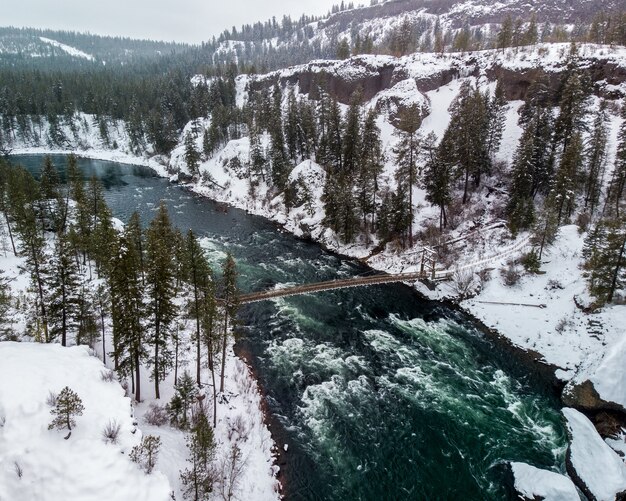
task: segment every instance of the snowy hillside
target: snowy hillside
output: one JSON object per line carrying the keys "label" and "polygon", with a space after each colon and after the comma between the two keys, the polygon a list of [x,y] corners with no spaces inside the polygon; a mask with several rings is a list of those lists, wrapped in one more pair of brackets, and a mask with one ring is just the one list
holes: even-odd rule
{"label": "snowy hillside", "polygon": [[[253,27],[244,26],[241,32],[226,32],[225,37],[217,46],[213,56],[216,61],[241,61],[242,57],[253,53],[290,52],[304,49],[321,57],[335,57],[339,43],[345,43],[357,52],[370,53],[372,49],[394,54],[397,47],[395,40],[410,33],[416,50],[431,50],[439,33],[445,46],[451,47],[455,35],[464,30],[477,35],[476,43],[494,43],[494,37],[507,17],[528,21],[533,13],[541,26],[559,25],[570,31],[579,23],[589,23],[600,7],[599,1],[585,0],[564,1],[554,0],[530,3],[524,0],[507,0],[496,2],[488,0],[394,0],[373,2],[368,6],[353,7],[348,2],[342,2],[343,10],[335,8],[329,16],[292,29],[292,23],[283,24],[283,29],[277,37],[274,29],[265,37],[257,22]],[[602,0],[601,5],[604,12],[611,12],[624,7],[620,0]],[[254,51],[250,51],[250,44],[254,45]]]}
{"label": "snowy hillside", "polygon": [[[130,450],[139,443],[142,433],[133,417],[131,402],[117,381],[106,381],[103,377],[108,371],[97,358],[91,356],[86,347],[67,348],[55,344],[1,342],[0,348],[0,501],[10,501],[20,499],[93,501],[107,499],[126,501],[164,501],[170,499],[171,488],[167,479],[158,469],[148,476],[127,458]],[[67,431],[48,430],[48,425],[52,421],[51,406],[47,403],[50,393],[59,393],[67,385],[81,397],[84,408],[83,416],[78,416],[70,437],[66,440]],[[109,423],[117,423],[120,427],[117,443],[106,443],[102,433]]]}

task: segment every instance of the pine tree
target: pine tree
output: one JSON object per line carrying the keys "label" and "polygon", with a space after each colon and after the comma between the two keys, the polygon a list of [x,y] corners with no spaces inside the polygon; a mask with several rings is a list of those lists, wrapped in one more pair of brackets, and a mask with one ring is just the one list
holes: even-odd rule
{"label": "pine tree", "polygon": [[503,50],[503,52],[506,47],[510,47],[512,45],[513,37],[513,21],[510,15],[507,15],[501,26],[500,30],[497,35],[497,48]]}
{"label": "pine tree", "polygon": [[141,443],[132,449],[129,455],[129,459],[139,465],[139,466],[146,474],[150,474],[156,465],[161,444],[161,438],[153,435],[147,435],[141,438]]}
{"label": "pine tree", "polygon": [[13,299],[11,292],[10,279],[6,277],[3,271],[0,271],[0,341],[7,340],[11,340],[13,337],[13,332],[10,326],[9,312]]}
{"label": "pine tree", "polygon": [[604,176],[606,162],[608,133],[607,126],[608,117],[607,117],[605,104],[603,102],[594,121],[593,130],[585,148],[586,170],[584,192],[584,208],[593,215],[599,202]]}
{"label": "pine tree", "polygon": [[66,346],[68,334],[73,331],[77,333],[80,321],[81,286],[76,258],[71,249],[68,237],[60,234],[57,239],[50,269],[48,312],[49,329],[51,340],[60,337],[62,346]]}
{"label": "pine tree", "polygon": [[190,467],[181,472],[181,482],[184,488],[183,495],[185,499],[191,499],[194,501],[202,501],[210,499],[210,495],[213,491],[213,484],[215,479],[211,469],[211,464],[215,456],[216,445],[212,428],[210,426],[206,414],[201,410],[195,418],[193,427],[191,433],[186,440],[189,453],[188,461],[191,463]]}
{"label": "pine tree", "polygon": [[284,137],[287,150],[289,157],[292,162],[296,162],[298,154],[299,131],[300,121],[298,104],[293,89],[289,89],[287,96],[287,107],[284,125]]}
{"label": "pine tree", "polygon": [[115,368],[121,376],[130,376],[135,394],[135,400],[140,403],[141,397],[140,363],[145,360],[147,353],[144,345],[145,337],[142,321],[145,315],[141,281],[139,271],[139,258],[136,248],[131,241],[131,237],[128,225],[123,234],[119,239],[116,251],[111,261],[111,268],[108,279],[110,291],[112,324],[113,330],[113,355],[115,359]]}
{"label": "pine tree", "polygon": [[616,155],[614,169],[613,173],[607,194],[607,204],[609,212],[613,212],[616,216],[620,216],[620,206],[626,191],[626,107],[622,112],[622,124],[619,133],[619,143]]}
{"label": "pine tree", "polygon": [[172,355],[168,345],[169,334],[168,330],[176,314],[176,307],[174,303],[175,291],[175,263],[173,254],[170,248],[174,235],[165,203],[161,202],[159,209],[146,232],[146,278],[148,301],[148,309],[151,325],[149,342],[154,348],[153,356],[150,361],[152,367],[151,376],[155,385],[155,397],[160,399],[159,383],[167,374],[172,362]]}
{"label": "pine tree", "polygon": [[361,119],[361,110],[362,90],[359,87],[352,95],[350,106],[347,113],[343,130],[342,152],[343,164],[342,168],[350,178],[355,175],[357,171],[357,167],[360,161],[361,139],[360,132],[362,128]]}
{"label": "pine tree", "polygon": [[531,238],[531,242],[535,248],[539,248],[538,259],[541,260],[545,249],[553,244],[558,234],[559,224],[556,212],[547,203],[541,210],[537,212],[534,218],[534,223],[532,227]]}
{"label": "pine tree", "polygon": [[194,136],[189,132],[187,132],[184,139],[184,143],[185,151],[184,156],[187,167],[192,176],[199,176],[199,170],[200,154],[196,148]]}
{"label": "pine tree", "polygon": [[499,78],[493,97],[489,100],[487,112],[489,116],[488,119],[487,154],[490,158],[494,156],[499,149],[502,139],[502,135],[505,127],[506,111],[507,104],[503,82]]}
{"label": "pine tree", "polygon": [[440,232],[447,226],[446,207],[452,202],[451,187],[452,177],[451,166],[445,161],[444,156],[438,150],[436,146],[437,137],[431,132],[424,141],[423,148],[426,153],[426,160],[424,168],[424,183],[426,191],[426,200],[440,208]]}
{"label": "pine tree", "polygon": [[250,130],[250,145],[249,162],[250,178],[255,177],[260,178],[264,183],[266,179],[265,171],[266,161],[259,135],[260,131],[256,123],[256,121]]}
{"label": "pine tree", "polygon": [[48,258],[45,247],[45,241],[38,224],[37,208],[40,197],[38,184],[30,174],[22,168],[11,169],[7,188],[8,202],[19,238],[19,253],[25,258],[24,267],[29,274],[32,283],[37,293],[37,309],[39,314],[38,323],[40,322],[43,333],[43,340],[48,344],[51,340],[48,328],[48,319],[46,291],[45,283],[48,275]]}
{"label": "pine tree", "polygon": [[237,279],[237,273],[235,261],[229,252],[223,265],[222,272],[223,274],[221,291],[224,304],[224,323],[222,335],[222,348],[221,361],[220,384],[220,393],[224,393],[224,384],[226,357],[226,351],[229,334],[229,318],[234,322],[238,307],[239,299],[239,291],[236,283]]}
{"label": "pine tree", "polygon": [[191,318],[195,319],[196,323],[195,341],[196,343],[196,382],[200,387],[201,359],[201,342],[202,338],[201,329],[201,324],[203,313],[202,309],[204,302],[202,295],[204,291],[203,286],[206,281],[211,280],[211,270],[203,251],[197,239],[192,230],[189,230],[185,241],[184,251],[184,266],[186,278],[192,289],[192,295],[188,303],[188,307]]}
{"label": "pine tree", "polygon": [[555,173],[554,186],[549,195],[549,204],[556,210],[558,223],[560,224],[564,216],[570,217],[574,209],[576,195],[578,191],[578,183],[580,171],[582,164],[582,138],[580,134],[576,133],[569,142],[562,156],[557,172]]}
{"label": "pine tree", "polygon": [[45,155],[39,183],[40,186],[41,200],[43,205],[42,214],[45,218],[44,229],[57,229],[61,221],[62,207],[60,189],[60,181],[58,172],[56,168],[53,164],[50,155]]}
{"label": "pine tree", "polygon": [[623,216],[601,220],[595,231],[591,233],[593,240],[590,254],[584,266],[590,271],[588,280],[590,293],[597,299],[600,304],[611,303],[615,295],[616,291],[626,286],[626,220]]}
{"label": "pine tree", "polygon": [[268,126],[271,141],[270,152],[270,157],[272,169],[272,182],[279,192],[285,191],[290,171],[289,161],[285,149],[285,140],[283,132],[282,111],[281,89],[276,85],[273,91],[273,103],[271,111],[271,120]]}
{"label": "pine tree", "polygon": [[169,412],[172,424],[182,429],[186,429],[188,425],[189,415],[188,415],[194,400],[198,393],[198,390],[191,376],[186,370],[175,386],[175,394],[167,407]]}
{"label": "pine tree", "polygon": [[55,407],[51,410],[51,414],[55,416],[53,420],[48,426],[49,430],[56,428],[60,430],[68,428],[69,434],[64,438],[67,439],[71,436],[72,426],[76,427],[75,417],[83,414],[84,408],[82,401],[75,392],[66,386],[61,391],[57,396]]}
{"label": "pine tree", "polygon": [[586,109],[586,94],[582,79],[578,69],[578,58],[575,45],[573,46],[569,56],[566,69],[558,96],[559,98],[559,113],[554,124],[554,138],[555,146],[560,144],[565,152],[570,141],[575,133],[584,130],[584,117]]}
{"label": "pine tree", "polygon": [[538,41],[538,36],[537,17],[535,13],[533,12],[529,23],[526,31],[523,38],[523,45],[535,45]]}
{"label": "pine tree", "polygon": [[[376,211],[376,199],[379,188],[379,179],[384,167],[383,161],[382,144],[380,136],[380,130],[376,123],[377,114],[374,110],[370,110],[366,116],[363,126],[358,177],[357,184],[357,200],[363,224],[363,229],[366,236],[366,244],[369,244],[369,235],[374,232],[374,224],[373,217]],[[368,219],[371,220],[368,227]]]}
{"label": "pine tree", "polygon": [[446,156],[455,166],[455,175],[457,179],[463,179],[464,190],[463,195],[463,205],[468,201],[470,179],[472,179],[475,187],[479,187],[482,175],[489,173],[491,168],[491,163],[488,150],[488,140],[490,125],[490,116],[488,112],[488,98],[477,89],[472,88],[470,82],[463,82],[458,95],[450,107],[451,117],[450,123],[444,134],[442,141],[446,149]]}
{"label": "pine tree", "polygon": [[418,177],[418,162],[421,149],[421,145],[422,139],[418,132],[421,122],[421,117],[420,110],[415,106],[403,110],[398,127],[395,133],[400,139],[394,149],[396,160],[398,167],[396,171],[396,179],[398,186],[398,192],[403,194],[409,215],[408,232],[409,247],[413,247],[413,237],[412,226],[414,218],[413,209],[413,187],[417,185]]}

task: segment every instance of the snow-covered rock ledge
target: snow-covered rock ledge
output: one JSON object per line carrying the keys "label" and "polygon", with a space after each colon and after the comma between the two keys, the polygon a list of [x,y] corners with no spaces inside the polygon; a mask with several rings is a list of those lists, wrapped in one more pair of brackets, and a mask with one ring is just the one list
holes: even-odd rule
{"label": "snow-covered rock ledge", "polygon": [[565,416],[570,442],[567,454],[566,463],[568,472],[576,484],[590,501],[613,501],[626,499],[626,466],[622,458],[607,445],[598,434],[594,426],[582,413],[570,408],[566,408],[562,411]]}
{"label": "snow-covered rock ledge", "polygon": [[523,501],[534,501],[538,500],[549,501],[575,501],[580,499],[574,483],[567,476],[554,472],[537,468],[528,464],[517,462],[511,462],[510,464],[514,478],[514,486],[517,493]]}

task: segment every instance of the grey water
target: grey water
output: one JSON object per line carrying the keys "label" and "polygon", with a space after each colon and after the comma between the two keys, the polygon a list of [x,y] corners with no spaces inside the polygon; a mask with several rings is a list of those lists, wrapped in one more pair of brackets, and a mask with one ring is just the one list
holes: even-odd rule
{"label": "grey water", "polygon": [[[271,412],[272,431],[281,444],[289,444],[281,479],[288,500],[464,500],[513,499],[505,463],[511,459],[558,471],[563,470],[566,438],[557,400],[546,386],[481,333],[469,318],[445,306],[418,298],[410,288],[398,284],[326,292],[247,305],[240,310],[238,348],[249,355]],[[146,224],[162,199],[166,203],[174,223],[182,230],[193,229],[199,236],[213,266],[218,269],[227,251],[234,255],[239,269],[239,287],[245,292],[261,290],[278,284],[301,283],[367,274],[367,267],[323,250],[320,246],[296,239],[268,221],[233,208],[227,209],[158,177],[148,169],[109,162],[82,159],[78,162],[86,177],[96,174],[106,187],[106,198],[115,216],[125,222],[136,209]],[[13,157],[36,174],[44,158],[39,155]],[[63,171],[66,158],[53,155],[54,163]]]}

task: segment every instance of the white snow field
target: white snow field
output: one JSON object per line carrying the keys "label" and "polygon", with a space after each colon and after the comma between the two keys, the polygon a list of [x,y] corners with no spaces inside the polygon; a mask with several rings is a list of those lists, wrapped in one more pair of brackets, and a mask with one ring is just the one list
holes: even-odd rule
{"label": "white snow field", "polygon": [[529,499],[541,499],[545,501],[576,501],[580,499],[575,486],[569,478],[561,474],[546,470],[540,469],[524,463],[516,462],[510,462],[515,481],[515,488],[518,493]]}
{"label": "white snow field", "polygon": [[626,492],[626,466],[621,458],[601,439],[593,425],[582,413],[570,408],[564,408],[563,410],[571,440],[569,452],[569,459],[577,475],[586,486],[592,496],[599,501],[614,501],[618,493]]}
{"label": "white snow field", "polygon": [[[167,479],[158,469],[148,476],[134,463],[129,460],[128,454],[133,446],[139,443],[143,432],[135,426],[130,400],[118,382],[103,380],[102,373],[108,372],[99,359],[91,355],[86,347],[65,348],[57,344],[1,342],[0,347],[0,500],[5,501],[99,501],[103,500],[136,501],[165,501],[170,499],[171,488]],[[84,406],[83,416],[78,416],[70,437],[66,440],[67,431],[47,430],[52,418],[47,400],[50,392],[59,393],[65,386],[69,386],[81,399]],[[103,430],[110,421],[120,425],[118,444],[104,443]]]}

